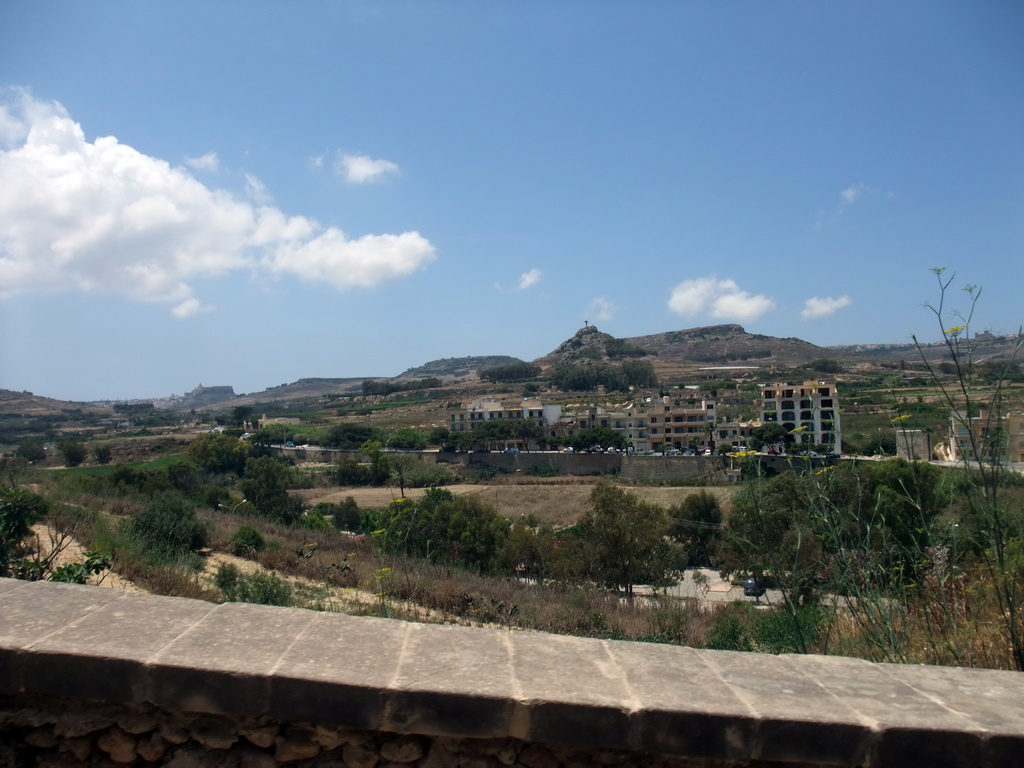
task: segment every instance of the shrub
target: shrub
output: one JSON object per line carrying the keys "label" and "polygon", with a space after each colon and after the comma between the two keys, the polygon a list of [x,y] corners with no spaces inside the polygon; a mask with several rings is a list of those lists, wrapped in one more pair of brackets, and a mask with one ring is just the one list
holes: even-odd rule
{"label": "shrub", "polygon": [[316,531],[327,531],[331,529],[331,525],[321,513],[314,508],[299,517],[297,522],[299,527],[307,530]]}
{"label": "shrub", "polygon": [[264,537],[253,527],[249,525],[244,525],[239,528],[231,538],[229,546],[231,553],[237,556],[249,558],[254,558],[257,553],[264,549],[266,543]]}
{"label": "shrub", "polygon": [[292,587],[273,573],[260,572],[249,575],[244,574],[236,566],[229,564],[220,564],[214,579],[215,584],[228,602],[246,602],[266,605],[287,606],[293,603]]}
{"label": "shrub", "polygon": [[0,576],[10,576],[15,568],[17,559],[22,553],[22,541],[28,534],[33,524],[46,514],[48,506],[44,498],[34,493],[11,489],[0,494]]}
{"label": "shrub", "polygon": [[205,546],[208,534],[207,526],[195,518],[195,510],[179,492],[167,491],[158,494],[133,518],[126,521],[126,531],[143,545],[145,549],[163,559],[179,556],[199,549]]}

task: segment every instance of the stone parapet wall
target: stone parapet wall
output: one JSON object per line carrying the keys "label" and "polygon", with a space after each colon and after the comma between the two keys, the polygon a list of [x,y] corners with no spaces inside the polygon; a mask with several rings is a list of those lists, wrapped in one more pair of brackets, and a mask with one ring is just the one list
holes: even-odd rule
{"label": "stone parapet wall", "polygon": [[[121,764],[270,766],[277,763],[328,766],[460,765],[545,767],[601,765],[756,766],[1016,766],[1024,763],[1024,678],[1013,672],[876,664],[840,657],[759,655],[487,629],[431,625],[244,604],[215,604],[93,587],[0,580],[0,738],[9,756],[49,750],[36,765],[62,765],[59,740],[73,737],[61,717],[72,711],[102,721],[88,743]],[[179,729],[171,739],[160,728],[167,722]]]}

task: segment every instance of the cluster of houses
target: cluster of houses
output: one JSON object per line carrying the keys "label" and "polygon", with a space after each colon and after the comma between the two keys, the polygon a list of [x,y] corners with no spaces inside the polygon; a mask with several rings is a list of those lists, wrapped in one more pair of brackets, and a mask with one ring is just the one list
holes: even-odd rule
{"label": "cluster of houses", "polygon": [[926,460],[930,458],[940,458],[955,462],[982,460],[986,462],[1024,464],[1024,412],[1018,411],[999,413],[986,409],[980,409],[975,415],[969,415],[963,411],[955,411],[950,415],[949,438],[933,444],[933,434],[928,431],[897,428],[897,454],[910,459]]}
{"label": "cluster of houses", "polygon": [[[724,405],[735,406],[747,402],[735,392],[710,395],[697,388],[685,388],[672,395],[638,395],[633,401],[618,408],[591,406],[568,410],[530,398],[505,402],[486,396],[464,405],[460,412],[451,414],[449,428],[453,432],[466,432],[497,419],[530,424],[540,429],[545,438],[568,438],[583,430],[601,426],[617,432],[636,453],[693,449],[703,451],[727,452],[747,448],[753,430],[765,424],[779,424],[798,444],[824,446],[828,453],[842,454],[842,429],[839,398],[835,384],[822,381],[806,381],[800,384],[780,383],[761,385],[758,400],[759,417],[745,422],[718,416]],[[951,413],[949,433],[933,444],[933,433],[895,426],[898,455],[908,459],[964,461],[979,457],[986,461],[1024,463],[1024,411],[997,414],[984,409],[972,416],[962,412]]]}
{"label": "cluster of houses", "polygon": [[721,452],[746,448],[753,429],[769,423],[778,424],[800,444],[825,446],[829,452],[841,453],[841,427],[838,395],[834,384],[812,380],[798,385],[774,384],[762,386],[759,397],[760,418],[748,421],[729,420],[718,416],[723,401],[738,402],[735,393],[710,396],[697,388],[681,390],[677,395],[636,397],[634,401],[617,409],[590,406],[564,412],[560,405],[547,405],[530,398],[508,402],[485,397],[467,403],[460,412],[451,414],[449,428],[453,432],[471,431],[486,423],[501,420],[530,424],[541,429],[545,438],[565,438],[587,429],[602,427],[616,431],[636,453],[692,449]]}

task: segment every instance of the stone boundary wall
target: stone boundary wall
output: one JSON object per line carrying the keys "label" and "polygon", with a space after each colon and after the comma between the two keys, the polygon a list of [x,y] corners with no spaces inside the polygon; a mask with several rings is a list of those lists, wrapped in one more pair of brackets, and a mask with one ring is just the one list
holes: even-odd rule
{"label": "stone boundary wall", "polygon": [[622,456],[622,466],[621,475],[623,479],[651,482],[675,482],[689,478],[702,478],[720,480],[723,472],[726,468],[728,460],[720,456],[627,456]]}
{"label": "stone boundary wall", "polygon": [[[527,472],[538,467],[552,467],[558,474],[580,476],[610,474],[620,474],[624,479],[654,482],[671,482],[693,477],[713,477],[718,480],[724,480],[723,472],[727,469],[727,461],[724,457],[632,456],[624,454],[572,454],[550,451],[535,451],[512,454],[501,452],[450,453],[431,451],[418,452],[402,452],[401,455],[410,456],[427,463],[444,462],[472,468],[490,467],[506,472]],[[303,448],[284,448],[274,447],[272,452],[301,461],[332,463],[345,459],[366,460],[360,452],[317,447]]]}
{"label": "stone boundary wall", "polygon": [[473,452],[468,454],[459,454],[467,456],[467,466],[472,469],[483,467],[490,467],[511,473],[519,471],[525,473],[536,467],[551,467],[561,475],[585,475],[618,474],[621,468],[622,456],[617,454],[568,454],[557,452],[522,452],[518,454]]}
{"label": "stone boundary wall", "polygon": [[160,764],[184,768],[207,765],[390,768],[401,765],[548,768],[617,765],[670,766],[1018,766],[1024,763],[1024,679],[1015,672],[878,664],[841,657],[760,655],[488,629],[432,625],[245,604],[215,604],[93,587],[0,579],[0,757],[9,765]]}

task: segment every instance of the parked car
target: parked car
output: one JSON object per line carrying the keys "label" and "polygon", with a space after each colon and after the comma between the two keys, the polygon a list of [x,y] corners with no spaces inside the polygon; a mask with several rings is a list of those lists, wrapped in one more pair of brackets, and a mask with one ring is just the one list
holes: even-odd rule
{"label": "parked car", "polygon": [[745,580],[743,590],[745,596],[759,598],[766,593],[766,587],[763,579],[756,577],[750,577]]}

